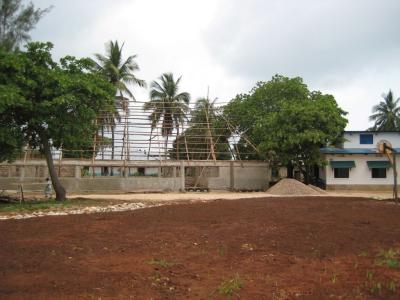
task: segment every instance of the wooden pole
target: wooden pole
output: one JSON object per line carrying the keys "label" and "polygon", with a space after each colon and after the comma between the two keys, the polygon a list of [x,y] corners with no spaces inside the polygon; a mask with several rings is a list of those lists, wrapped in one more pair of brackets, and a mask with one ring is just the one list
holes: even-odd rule
{"label": "wooden pole", "polygon": [[216,157],[214,149],[214,145],[212,136],[210,126],[208,113],[209,107],[206,107],[205,114],[206,112],[207,129],[207,133],[209,137],[210,147],[210,151],[215,165],[216,161]]}
{"label": "wooden pole", "polygon": [[148,149],[147,158],[149,160],[151,148],[152,139],[153,131],[154,128],[152,123],[151,127],[151,131],[149,141],[149,145]]}
{"label": "wooden pole", "polygon": [[[397,175],[396,156],[396,151],[385,143],[383,145],[383,152],[387,155],[389,159],[392,163],[393,167],[393,177],[394,181],[393,188],[393,197],[396,204],[399,204],[398,194],[397,179]],[[389,154],[387,150],[391,151],[389,152]]]}
{"label": "wooden pole", "polygon": [[398,203],[398,197],[397,180],[397,175],[396,158],[396,154],[397,153],[393,152],[393,163],[394,181],[393,191],[394,195],[394,199],[396,203],[397,205]]}
{"label": "wooden pole", "polygon": [[185,144],[186,154],[188,162],[189,165],[189,160],[190,160],[188,148],[186,136],[186,134],[184,134],[184,138]]}
{"label": "wooden pole", "polygon": [[[242,136],[247,143],[259,154],[260,154],[260,153],[256,146],[244,135],[246,134],[242,134]],[[225,121],[227,123],[228,127],[231,132],[235,132],[237,130],[234,130],[234,126],[230,124],[230,123],[223,115],[222,113],[221,116]]]}
{"label": "wooden pole", "polygon": [[21,202],[25,202],[24,199],[24,195],[23,186],[21,182],[20,187],[20,205],[21,203]]}
{"label": "wooden pole", "polygon": [[[92,176],[95,177],[95,169],[94,165],[96,153],[97,134],[97,129],[96,127],[96,131],[94,135],[93,143],[93,147],[92,162],[92,174],[93,172]],[[97,128],[97,117],[95,121],[95,125]]]}
{"label": "wooden pole", "polygon": [[[202,176],[205,169],[205,167],[203,166],[200,172],[200,174],[196,179],[194,186],[194,188],[197,188],[197,186],[199,182],[201,176]],[[208,153],[208,155],[207,160],[208,160],[211,153]],[[219,136],[216,141],[216,143],[218,142],[219,138]]]}

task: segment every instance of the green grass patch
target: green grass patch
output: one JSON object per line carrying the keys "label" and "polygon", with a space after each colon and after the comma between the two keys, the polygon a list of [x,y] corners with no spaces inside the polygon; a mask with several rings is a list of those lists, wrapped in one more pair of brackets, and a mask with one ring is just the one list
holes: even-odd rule
{"label": "green grass patch", "polygon": [[398,250],[390,249],[388,250],[382,250],[378,253],[376,261],[376,264],[380,266],[386,266],[393,269],[399,267],[400,252]]}
{"label": "green grass patch", "polygon": [[224,281],[218,286],[217,290],[219,294],[230,297],[237,293],[243,286],[243,284],[240,278],[239,274],[235,274],[235,276],[231,279]]}
{"label": "green grass patch", "polygon": [[148,260],[148,264],[153,265],[160,266],[158,267],[166,268],[170,267],[174,265],[174,263],[166,261],[165,259],[153,259],[149,261]]}
{"label": "green grass patch", "polygon": [[88,206],[93,205],[101,202],[94,200],[86,199],[68,200],[60,202],[54,200],[53,198],[49,200],[28,200],[21,203],[17,202],[9,203],[0,203],[0,211],[5,213],[10,212],[15,212],[19,213],[24,212],[32,212],[44,210],[56,209],[60,209],[78,206]]}

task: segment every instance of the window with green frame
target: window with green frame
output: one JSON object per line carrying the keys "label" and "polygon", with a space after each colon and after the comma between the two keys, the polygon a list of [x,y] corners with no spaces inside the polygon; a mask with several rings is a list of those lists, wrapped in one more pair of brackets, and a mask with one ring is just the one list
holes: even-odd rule
{"label": "window with green frame", "polygon": [[349,178],[349,168],[334,168],[334,178]]}

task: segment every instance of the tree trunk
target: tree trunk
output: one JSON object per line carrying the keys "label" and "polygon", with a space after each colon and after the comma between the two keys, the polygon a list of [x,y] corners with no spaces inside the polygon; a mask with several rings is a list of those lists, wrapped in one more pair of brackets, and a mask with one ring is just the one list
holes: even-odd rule
{"label": "tree trunk", "polygon": [[58,201],[62,201],[66,200],[66,192],[61,183],[59,180],[54,164],[52,156],[51,151],[50,145],[48,140],[47,137],[42,135],[41,138],[42,143],[46,160],[48,167],[49,172],[53,187],[55,191],[56,195],[56,200]]}
{"label": "tree trunk", "polygon": [[287,178],[293,178],[293,173],[294,169],[293,164],[289,163],[287,166]]}
{"label": "tree trunk", "polygon": [[310,185],[310,170],[308,166],[305,166],[305,169],[303,174],[304,176],[304,183],[308,185],[309,183]]}

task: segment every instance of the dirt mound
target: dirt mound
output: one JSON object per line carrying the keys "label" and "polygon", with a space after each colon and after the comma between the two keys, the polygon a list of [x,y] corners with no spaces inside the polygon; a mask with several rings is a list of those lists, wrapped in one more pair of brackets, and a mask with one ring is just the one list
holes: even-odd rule
{"label": "dirt mound", "polygon": [[286,178],[281,180],[273,186],[267,190],[268,193],[276,195],[320,195],[324,194],[294,179]]}

